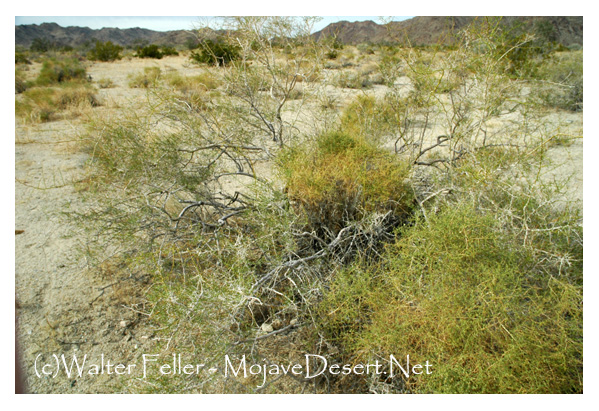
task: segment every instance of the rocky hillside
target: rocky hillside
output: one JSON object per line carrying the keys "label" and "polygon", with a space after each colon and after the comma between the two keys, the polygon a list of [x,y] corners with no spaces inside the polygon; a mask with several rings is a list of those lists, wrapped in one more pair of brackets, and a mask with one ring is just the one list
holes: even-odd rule
{"label": "rocky hillside", "polygon": [[[399,22],[393,22],[386,24],[378,24],[373,21],[353,22],[343,21],[331,24],[313,35],[318,38],[322,36],[336,36],[343,44],[376,43],[410,43],[414,45],[424,45],[440,42],[451,43],[451,34],[465,27],[477,19],[484,19],[473,17],[438,17],[422,16]],[[97,41],[108,41],[125,46],[131,46],[137,44],[149,43],[177,46],[198,39],[194,33],[184,30],[161,32],[139,28],[124,29],[106,28],[95,30],[85,27],[62,27],[54,23],[46,23],[39,25],[15,25],[15,45],[28,48],[35,38],[40,38],[59,46],[79,47]],[[539,22],[547,22],[552,29],[552,34],[557,42],[567,46],[576,43],[583,45],[583,17],[504,17],[501,24],[507,25],[520,24],[525,30],[531,30]],[[205,37],[215,37],[217,33],[211,30]]]}
{"label": "rocky hillside", "polygon": [[[449,44],[452,40],[452,34],[466,27],[474,21],[481,21],[485,18],[461,16],[457,17],[438,17],[422,16],[398,22],[393,22],[383,25],[370,21],[352,23],[343,21],[331,24],[321,31],[315,33],[315,37],[326,36],[336,36],[343,44],[376,43],[384,42],[395,43],[410,43],[414,45],[426,45],[440,42]],[[555,41],[567,46],[576,43],[583,45],[583,17],[503,17],[500,24],[505,26],[514,25],[520,25],[525,30],[532,30],[538,22],[547,22],[552,28],[552,33]]]}
{"label": "rocky hillside", "polygon": [[148,44],[183,45],[187,42],[196,40],[196,35],[189,31],[181,30],[161,32],[140,28],[121,29],[117,28],[104,28],[96,30],[85,27],[63,27],[55,23],[44,23],[40,25],[15,25],[15,45],[28,48],[35,38],[44,39],[58,46],[65,46],[78,47],[93,43],[97,40],[105,42],[109,41],[124,46],[147,43]]}

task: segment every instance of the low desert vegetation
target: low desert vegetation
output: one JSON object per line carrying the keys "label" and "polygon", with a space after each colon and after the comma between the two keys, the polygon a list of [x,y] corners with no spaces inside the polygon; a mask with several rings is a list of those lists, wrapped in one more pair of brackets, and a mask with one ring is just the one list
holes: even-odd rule
{"label": "low desert vegetation", "polygon": [[76,117],[92,108],[100,105],[100,101],[96,95],[96,90],[89,83],[89,77],[83,64],[77,59],[63,56],[44,59],[39,73],[34,80],[25,80],[24,74],[17,69],[15,77],[15,84],[16,92],[19,96],[15,103],[16,116],[28,122],[45,122],[65,117]]}
{"label": "low desert vegetation", "polygon": [[160,46],[153,44],[141,47],[138,47],[136,54],[137,57],[142,58],[148,58],[161,59],[166,56],[175,56],[179,54],[174,47],[166,46]]}
{"label": "low desert vegetation", "polygon": [[89,60],[94,60],[106,62],[117,60],[119,60],[122,58],[121,53],[123,51],[123,47],[117,44],[113,44],[111,41],[103,42],[97,41],[94,47],[89,51],[88,56]]}
{"label": "low desert vegetation", "polygon": [[[108,254],[131,287],[141,273],[147,274],[131,307],[152,325],[162,354],[178,353],[203,360],[218,373],[174,378],[151,374],[147,381],[123,380],[123,392],[151,392],[520,393],[582,393],[582,205],[568,199],[562,183],[542,178],[552,166],[547,152],[561,136],[559,129],[542,118],[549,110],[582,110],[582,51],[558,51],[548,38],[535,43],[523,33],[502,30],[493,19],[479,21],[458,36],[455,46],[422,48],[368,45],[347,48],[328,38],[318,42],[310,35],[313,19],[238,17],[225,20],[225,38],[201,42],[190,56],[201,72],[191,77],[153,67],[131,76],[129,87],[147,88],[149,105],[144,112],[126,112],[116,121],[94,120],[81,144],[90,158],[85,190],[87,212],[70,216],[90,233],[84,248],[88,261],[104,265]],[[321,354],[332,364],[380,363],[389,370],[389,354],[432,365],[432,374],[403,376],[322,373],[318,378],[266,378],[224,377],[223,356],[247,357],[249,363],[287,364],[301,361],[305,354]],[[21,92],[22,97],[58,104],[49,90],[36,87]],[[542,50],[517,51],[531,43]]]}
{"label": "low desert vegetation", "polygon": [[148,88],[155,87],[161,77],[161,69],[158,67],[146,67],[142,72],[135,74],[129,75],[129,80],[128,84],[130,88]]}

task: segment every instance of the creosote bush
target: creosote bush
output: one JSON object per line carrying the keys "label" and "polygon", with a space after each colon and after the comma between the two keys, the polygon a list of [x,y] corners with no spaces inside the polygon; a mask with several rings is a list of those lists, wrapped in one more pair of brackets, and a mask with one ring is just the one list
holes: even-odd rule
{"label": "creosote bush", "polygon": [[193,62],[200,64],[205,64],[219,66],[225,66],[235,61],[240,59],[240,48],[234,44],[230,44],[223,40],[216,41],[209,40],[205,40],[198,46],[199,52],[192,52],[190,57]]}
{"label": "creosote bush", "polygon": [[88,58],[91,60],[96,60],[105,62],[119,60],[123,57],[119,54],[123,51],[123,47],[119,45],[113,44],[110,40],[104,43],[99,41],[95,43],[94,49],[93,47],[88,54]]}
{"label": "creosote bush", "polygon": [[165,56],[174,56],[179,55],[175,48],[167,46],[160,46],[153,44],[142,47],[138,47],[137,51],[136,56],[140,58],[150,58],[161,59]]}

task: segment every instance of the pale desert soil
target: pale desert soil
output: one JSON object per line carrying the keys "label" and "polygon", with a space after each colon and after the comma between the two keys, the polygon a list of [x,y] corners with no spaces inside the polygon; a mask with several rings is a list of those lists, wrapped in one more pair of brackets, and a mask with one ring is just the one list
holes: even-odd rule
{"label": "pale desert soil", "polygon": [[[82,178],[87,156],[77,148],[77,136],[84,132],[88,117],[113,118],[122,110],[144,103],[145,90],[128,88],[127,75],[143,71],[143,67],[158,66],[164,71],[176,70],[183,75],[192,75],[203,70],[189,65],[184,56],[158,60],[137,60],[93,64],[87,69],[94,81],[106,78],[112,80],[115,87],[97,90],[103,105],[78,118],[25,126],[17,119],[15,135],[15,229],[24,231],[15,237],[16,312],[18,320],[17,333],[28,390],[37,393],[82,393],[115,392],[122,390],[122,382],[114,375],[102,375],[91,378],[67,377],[60,373],[55,379],[49,376],[38,378],[34,372],[34,361],[50,360],[52,354],[65,354],[69,357],[75,353],[97,361],[102,354],[121,362],[132,362],[143,353],[151,353],[153,334],[146,324],[145,317],[126,307],[111,286],[111,279],[88,267],[79,246],[84,244],[84,238],[76,227],[63,215],[63,211],[83,210],[85,205],[72,183]],[[571,145],[555,146],[550,151],[550,157],[561,165],[543,177],[549,180],[571,176],[565,196],[582,201],[582,113],[554,111],[547,113],[546,122],[561,122],[563,133],[579,137]],[[336,94],[341,105],[359,91],[338,89],[329,91]],[[378,86],[373,92],[379,94],[385,91]]]}

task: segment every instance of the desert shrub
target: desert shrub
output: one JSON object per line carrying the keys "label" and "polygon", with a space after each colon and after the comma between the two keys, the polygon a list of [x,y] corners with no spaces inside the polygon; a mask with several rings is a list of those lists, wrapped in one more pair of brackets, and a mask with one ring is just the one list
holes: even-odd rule
{"label": "desert shrub", "polygon": [[177,96],[180,101],[184,101],[190,107],[196,110],[203,110],[210,98],[220,94],[216,90],[223,84],[222,79],[209,71],[193,76],[183,76],[176,72],[168,74],[164,76],[165,82],[172,87]]}
{"label": "desert shrub", "polygon": [[411,208],[412,192],[406,182],[408,167],[396,157],[373,145],[362,138],[341,132],[331,132],[320,136],[312,147],[298,147],[287,150],[280,156],[279,167],[286,185],[289,198],[296,203],[299,212],[304,213],[310,228],[320,232],[329,230],[334,234],[353,221],[362,218],[366,213],[390,211],[400,218],[405,218]]}
{"label": "desert shrub", "polygon": [[199,52],[192,52],[190,57],[193,62],[200,64],[206,64],[218,66],[225,66],[240,58],[240,50],[238,46],[221,41],[206,40],[199,45]]}
{"label": "desert shrub", "polygon": [[160,59],[165,56],[175,56],[179,54],[174,47],[164,46],[160,46],[153,44],[138,47],[137,50],[136,56],[140,58],[151,58]]}
{"label": "desert shrub", "polygon": [[570,45],[569,44],[568,49],[571,51],[581,51],[583,49],[582,45],[581,45],[577,43],[574,43]]}
{"label": "desert shrub", "polygon": [[87,74],[85,69],[77,59],[50,59],[44,61],[39,75],[36,80],[36,84],[43,86],[72,81],[79,81],[87,79]]}
{"label": "desert shrub", "polygon": [[23,52],[15,52],[15,64],[31,64],[31,62],[27,57],[27,55]]}
{"label": "desert shrub", "polygon": [[337,58],[338,56],[338,51],[336,50],[331,50],[326,53],[326,57],[330,60],[333,60]]}
{"label": "desert shrub", "polygon": [[360,137],[375,144],[381,144],[383,137],[391,135],[396,127],[396,113],[387,101],[377,99],[373,96],[369,95],[360,95],[347,106],[343,111],[340,118],[340,126],[343,131],[351,135]]}
{"label": "desert shrub", "polygon": [[161,52],[163,56],[176,56],[180,54],[178,52],[174,47],[170,46],[161,46]]}
{"label": "desert shrub", "polygon": [[34,38],[30,46],[30,50],[34,52],[44,53],[54,48],[54,44],[49,40],[44,38]]}
{"label": "desert shrub", "polygon": [[29,122],[45,122],[54,120],[64,115],[70,115],[75,116],[79,115],[86,110],[101,105],[92,88],[85,85],[74,83],[71,84],[67,83],[57,87],[33,87],[26,90],[22,94],[22,99],[15,102],[15,112],[17,117]]}
{"label": "desert shrub", "polygon": [[31,84],[25,78],[25,77],[20,69],[16,68],[15,69],[15,94],[19,94],[24,92]]}
{"label": "desert shrub", "polygon": [[123,57],[119,54],[124,50],[122,46],[114,44],[110,41],[104,42],[97,41],[94,46],[89,52],[87,57],[91,60],[95,60],[107,62],[110,61],[119,60]]}
{"label": "desert shrub", "polygon": [[107,78],[100,78],[96,82],[101,89],[110,88],[116,87],[113,81],[111,79]]}
{"label": "desert shrub", "polygon": [[137,57],[142,58],[150,58],[161,59],[164,55],[156,44],[152,44],[144,47],[139,47],[137,50]]}
{"label": "desert shrub", "polygon": [[583,57],[582,52],[567,52],[565,53],[557,53],[548,58],[539,69],[538,78],[549,83],[540,84],[538,89],[541,99],[546,105],[572,111],[582,111],[583,107]]}
{"label": "desert shrub", "polygon": [[154,87],[157,83],[161,75],[161,71],[159,67],[146,67],[143,72],[133,75],[129,75],[129,81],[128,85],[132,88],[147,88]]}
{"label": "desert shrub", "polygon": [[[352,360],[410,355],[410,363],[432,364],[432,374],[415,375],[387,383],[399,392],[442,393],[560,393],[582,392],[582,291],[579,285],[560,277],[535,273],[535,261],[526,249],[502,232],[495,216],[479,212],[467,204],[455,204],[443,209],[428,220],[400,230],[397,241],[388,247],[381,263],[377,266],[356,264],[338,274],[320,309],[323,326],[334,343],[347,349]],[[576,267],[571,275],[581,279],[582,271]]]}
{"label": "desert shrub", "polygon": [[363,75],[355,71],[343,71],[337,76],[336,81],[336,85],[341,88],[358,89],[367,88],[372,85],[367,75]]}
{"label": "desert shrub", "polygon": [[396,50],[389,48],[384,48],[383,51],[382,57],[379,63],[379,70],[383,80],[383,83],[390,87],[394,84],[396,80],[400,75],[402,73],[401,68],[400,58],[395,55]]}
{"label": "desert shrub", "polygon": [[361,43],[356,46],[358,50],[361,54],[367,55],[371,55],[375,54],[374,46],[366,43]]}

